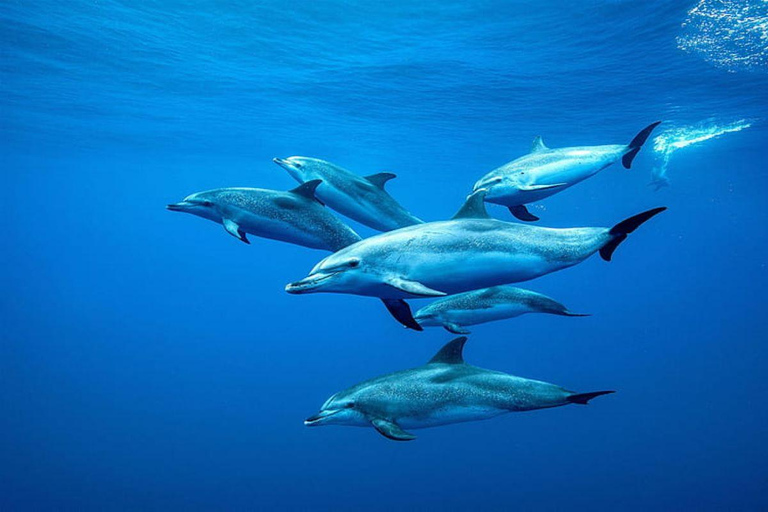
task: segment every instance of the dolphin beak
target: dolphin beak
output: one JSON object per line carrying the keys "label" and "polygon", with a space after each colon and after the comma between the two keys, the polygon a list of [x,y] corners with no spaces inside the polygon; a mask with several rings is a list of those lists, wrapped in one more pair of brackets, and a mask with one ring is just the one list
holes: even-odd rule
{"label": "dolphin beak", "polygon": [[341,411],[339,410],[324,410],[319,412],[319,413],[304,420],[304,425],[312,427],[313,426],[318,426],[322,425],[324,420]]}
{"label": "dolphin beak", "polygon": [[310,275],[303,279],[286,285],[284,290],[288,293],[293,294],[300,294],[316,292],[327,280],[337,274],[337,272],[332,273],[318,273]]}
{"label": "dolphin beak", "polygon": [[185,201],[180,201],[182,202],[169,204],[166,207],[167,210],[174,211],[186,211],[186,209],[192,206],[194,206],[193,205]]}
{"label": "dolphin beak", "polygon": [[273,162],[282,167],[288,170],[289,169],[293,169],[296,167],[291,163],[293,162],[288,161],[288,160],[275,157],[274,159],[273,157]]}

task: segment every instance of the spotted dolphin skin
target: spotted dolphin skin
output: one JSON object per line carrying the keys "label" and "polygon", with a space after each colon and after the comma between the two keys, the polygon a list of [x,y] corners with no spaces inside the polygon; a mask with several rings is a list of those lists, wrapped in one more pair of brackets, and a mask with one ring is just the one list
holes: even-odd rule
{"label": "spotted dolphin skin", "polygon": [[397,320],[411,328],[422,331],[402,299],[424,297],[435,297],[528,280],[578,264],[599,251],[602,258],[609,262],[618,245],[641,224],[666,208],[656,208],[634,216],[610,228],[590,227],[562,229],[543,228],[524,224],[505,222],[490,218],[486,212],[483,199],[484,190],[472,194],[452,220],[426,223],[380,234],[360,241],[329,256],[318,263],[305,279],[286,285],[286,292],[297,294],[320,292],[330,292],[380,297]]}
{"label": "spotted dolphin skin", "polygon": [[499,372],[475,367],[464,362],[462,351],[467,338],[461,337],[448,343],[425,365],[371,379],[335,394],[325,402],[319,413],[304,421],[306,426],[342,425],[374,428],[388,439],[405,442],[416,438],[406,430],[425,428],[455,423],[488,419],[505,413],[536,410],[574,404],[586,404],[592,399],[615,391],[601,391],[585,393],[576,393],[550,383],[522,378]]}
{"label": "spotted dolphin skin", "polygon": [[314,192],[321,181],[315,179],[289,191],[280,191],[252,188],[223,188],[192,194],[180,202],[167,205],[168,210],[190,213],[222,224],[227,232],[245,243],[250,243],[247,234],[291,243],[311,248],[335,251],[361,240],[355,232],[315,199]]}
{"label": "spotted dolphin skin", "polygon": [[543,313],[574,317],[589,316],[571,312],[562,304],[545,295],[528,290],[511,286],[497,286],[448,296],[437,300],[417,312],[413,317],[421,327],[432,326],[440,326],[455,334],[469,334],[468,326],[517,317],[529,313]]}
{"label": "spotted dolphin skin", "polygon": [[529,154],[508,163],[488,173],[475,184],[474,190],[487,189],[486,201],[508,207],[513,215],[522,221],[535,221],[539,219],[528,211],[525,205],[544,199],[570,187],[596,174],[603,169],[621,160],[625,168],[629,169],[633,160],[654,129],[661,122],[656,122],[643,129],[628,145],[612,145],[573,147],[554,149],[546,147],[541,137],[537,137]]}
{"label": "spotted dolphin skin", "polygon": [[385,191],[385,183],[397,176],[390,173],[380,173],[364,177],[359,176],[332,163],[314,158],[293,156],[286,159],[274,158],[274,162],[285,169],[295,180],[301,183],[317,179],[322,180],[322,184],[317,188],[317,197],[331,208],[347,217],[379,231],[388,231],[423,222],[408,212]]}

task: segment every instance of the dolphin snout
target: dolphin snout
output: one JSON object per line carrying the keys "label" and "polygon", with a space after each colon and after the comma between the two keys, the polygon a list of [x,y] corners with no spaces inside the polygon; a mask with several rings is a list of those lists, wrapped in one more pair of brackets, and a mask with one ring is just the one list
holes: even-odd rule
{"label": "dolphin snout", "polygon": [[314,292],[320,285],[335,274],[331,273],[329,274],[313,274],[305,278],[295,282],[290,283],[285,286],[285,291],[292,294],[301,294]]}
{"label": "dolphin snout", "polygon": [[324,420],[338,413],[341,409],[336,410],[322,410],[318,413],[304,420],[304,426],[321,426]]}
{"label": "dolphin snout", "polygon": [[190,206],[192,206],[190,204],[184,201],[177,203],[173,203],[166,205],[166,209],[172,211],[183,211]]}
{"label": "dolphin snout", "polygon": [[286,159],[275,157],[274,159],[273,157],[273,162],[282,167],[286,169],[291,169],[295,167],[292,162]]}

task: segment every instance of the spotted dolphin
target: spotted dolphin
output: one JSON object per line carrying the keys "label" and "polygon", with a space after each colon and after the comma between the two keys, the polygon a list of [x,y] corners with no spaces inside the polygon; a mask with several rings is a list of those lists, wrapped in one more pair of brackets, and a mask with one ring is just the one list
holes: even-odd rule
{"label": "spotted dolphin", "polygon": [[530,153],[493,170],[475,183],[474,190],[487,189],[486,201],[508,207],[513,215],[522,221],[535,221],[539,219],[528,211],[525,205],[544,199],[570,187],[596,174],[603,169],[621,160],[625,168],[629,169],[633,160],[654,129],[661,122],[656,122],[640,131],[628,145],[611,145],[572,147],[553,149],[548,148],[540,136],[535,139]]}
{"label": "spotted dolphin", "polygon": [[190,213],[222,224],[227,232],[245,243],[250,243],[247,234],[291,243],[307,247],[332,251],[338,250],[360,240],[357,234],[315,199],[314,192],[321,180],[313,180],[287,192],[254,188],[224,188],[195,193],[180,202],[168,205],[166,209]]}
{"label": "spotted dolphin", "polygon": [[286,159],[274,158],[273,161],[288,171],[293,178],[300,183],[316,179],[322,180],[322,184],[318,187],[316,193],[318,198],[333,209],[347,217],[379,231],[388,231],[423,222],[408,212],[393,198],[385,190],[385,184],[397,175],[385,172],[363,177],[357,175],[332,163],[315,158],[293,156]]}
{"label": "spotted dolphin", "polygon": [[447,343],[426,365],[392,373],[362,382],[334,395],[326,401],[317,414],[305,420],[305,425],[312,427],[330,425],[372,427],[385,437],[399,442],[416,439],[407,429],[418,429],[463,422],[483,420],[507,413],[537,410],[573,404],[585,405],[592,399],[615,391],[603,391],[576,393],[550,383],[518,377],[469,365],[464,361],[462,353],[467,338],[461,337]]}
{"label": "spotted dolphin", "polygon": [[469,334],[467,326],[517,317],[529,313],[543,313],[574,317],[589,316],[569,311],[564,305],[545,295],[532,291],[511,286],[497,286],[466,292],[441,298],[422,308],[413,317],[420,326],[440,326],[455,334]]}
{"label": "spotted dolphin", "polygon": [[592,227],[554,229],[490,219],[485,209],[483,198],[485,191],[479,190],[472,194],[452,220],[426,223],[376,235],[351,245],[325,258],[317,264],[306,278],[286,285],[286,291],[295,294],[330,292],[379,297],[398,321],[415,330],[422,330],[403,298],[436,297],[533,279],[578,264],[597,252],[608,262],[621,242],[639,226],[666,208],[656,208],[634,216],[610,228]]}

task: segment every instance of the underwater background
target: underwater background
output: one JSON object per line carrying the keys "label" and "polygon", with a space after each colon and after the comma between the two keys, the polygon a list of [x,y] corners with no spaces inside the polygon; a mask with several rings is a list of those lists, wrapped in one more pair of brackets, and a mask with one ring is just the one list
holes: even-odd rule
{"label": "underwater background", "polygon": [[[0,505],[1,510],[684,510],[765,510],[768,506],[767,265],[768,7],[765,1],[451,2],[7,1],[0,4],[0,144],[3,243],[0,258]],[[611,264],[594,257],[579,266],[520,285],[555,298],[588,318],[536,315],[476,326],[464,352],[468,363],[581,390],[614,389],[618,392],[584,407],[565,407],[417,431],[417,441],[393,444],[370,429],[337,427],[310,429],[301,424],[333,393],[375,375],[423,364],[452,336],[438,328],[420,333],[403,329],[375,299],[333,294],[290,296],[284,284],[303,277],[326,253],[256,237],[247,247],[210,222],[165,211],[164,206],[200,190],[228,186],[290,189],[296,184],[271,158],[301,155],[323,158],[360,174],[395,172],[388,191],[423,220],[448,219],[484,173],[527,152],[537,134],[551,147],[627,143],[644,125],[664,120],[629,171],[616,164],[586,182],[532,207],[545,227],[606,226],[654,206],[670,207],[619,247]],[[513,220],[504,208],[488,205],[494,217]],[[670,186],[648,186],[661,172]],[[365,237],[374,232],[349,221]]]}

